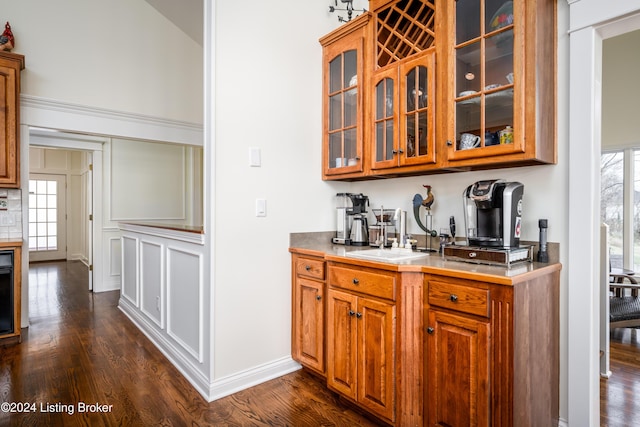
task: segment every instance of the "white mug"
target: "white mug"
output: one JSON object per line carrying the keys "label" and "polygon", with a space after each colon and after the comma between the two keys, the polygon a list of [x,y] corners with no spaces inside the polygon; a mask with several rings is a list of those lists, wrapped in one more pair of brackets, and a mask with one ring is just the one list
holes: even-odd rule
{"label": "white mug", "polygon": [[459,149],[464,150],[479,147],[481,140],[480,136],[468,133],[463,133],[460,138]]}

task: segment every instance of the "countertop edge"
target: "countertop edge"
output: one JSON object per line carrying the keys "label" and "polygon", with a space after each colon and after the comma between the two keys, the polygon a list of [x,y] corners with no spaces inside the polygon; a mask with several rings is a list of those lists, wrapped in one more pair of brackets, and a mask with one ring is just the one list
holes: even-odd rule
{"label": "countertop edge", "polygon": [[[367,268],[374,268],[401,273],[419,272],[428,275],[436,275],[492,283],[510,286],[561,270],[563,265],[559,262],[546,264],[536,263],[529,263],[531,270],[509,276],[504,273],[511,271],[508,267],[486,266],[458,261],[447,261],[448,266],[437,266],[414,263],[398,264],[352,258],[337,254],[332,254],[320,249],[290,247],[289,252],[293,254],[312,256],[322,258],[326,261],[344,263]],[[489,270],[495,269],[497,273],[475,271],[480,267]],[[504,274],[498,274],[499,270]]]}

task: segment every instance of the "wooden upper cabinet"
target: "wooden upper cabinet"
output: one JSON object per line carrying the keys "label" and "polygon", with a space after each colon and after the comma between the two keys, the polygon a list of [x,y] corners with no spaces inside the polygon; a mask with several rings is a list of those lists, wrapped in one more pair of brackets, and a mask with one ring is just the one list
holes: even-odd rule
{"label": "wooden upper cabinet", "polygon": [[324,55],[324,94],[323,179],[365,179],[380,176],[396,176],[456,170],[486,169],[557,162],[556,135],[556,1],[549,0],[370,0],[371,12],[367,12],[321,39]]}
{"label": "wooden upper cabinet", "polygon": [[372,169],[379,173],[387,172],[389,168],[394,168],[392,172],[397,173],[399,169],[417,165],[436,164],[435,144],[435,53],[432,48],[406,61],[400,62],[398,66],[390,67],[376,73],[373,82],[373,93],[375,98],[372,115],[372,125],[369,129],[372,133],[370,138],[372,158]]}
{"label": "wooden upper cabinet", "polygon": [[556,58],[555,0],[479,0],[445,0],[440,2],[437,38],[439,83],[440,83],[439,124],[438,134],[442,152],[439,161],[441,167],[498,167],[522,164],[556,163],[556,92],[555,88]]}
{"label": "wooden upper cabinet", "polygon": [[19,156],[20,151],[19,142],[19,114],[20,72],[24,67],[24,56],[8,52],[0,52],[0,154],[0,187],[13,188],[18,188],[20,184]]}
{"label": "wooden upper cabinet", "polygon": [[363,137],[365,110],[367,103],[368,70],[371,66],[366,66],[369,55],[365,48],[368,38],[370,13],[365,13],[319,40],[323,48],[323,179],[350,178],[362,176],[366,173],[366,168]]}

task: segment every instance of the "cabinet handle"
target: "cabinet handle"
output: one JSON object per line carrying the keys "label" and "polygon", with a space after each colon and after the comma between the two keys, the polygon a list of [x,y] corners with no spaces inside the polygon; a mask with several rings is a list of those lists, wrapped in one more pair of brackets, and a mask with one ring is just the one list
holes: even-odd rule
{"label": "cabinet handle", "polygon": [[359,280],[356,278],[355,277],[352,281],[354,285],[358,285],[359,284]]}
{"label": "cabinet handle", "polygon": [[307,265],[305,267],[306,271],[310,271],[311,270],[311,266]]}
{"label": "cabinet handle", "polygon": [[348,314],[350,315],[348,316],[354,316],[356,314],[353,310],[349,310]]}
{"label": "cabinet handle", "polygon": [[427,333],[429,334],[433,334],[434,332],[434,328],[432,327],[428,327],[427,329]]}
{"label": "cabinet handle", "polygon": [[453,146],[453,144],[451,140],[447,140],[446,142],[447,146]]}
{"label": "cabinet handle", "polygon": [[322,297],[321,295],[317,295],[316,298],[317,301],[319,301],[323,298]]}
{"label": "cabinet handle", "polygon": [[357,314],[356,312],[356,317],[359,318],[363,317],[362,316],[362,313],[358,312]]}
{"label": "cabinet handle", "polygon": [[457,302],[458,300],[458,296],[454,294],[451,294],[449,298],[451,302]]}

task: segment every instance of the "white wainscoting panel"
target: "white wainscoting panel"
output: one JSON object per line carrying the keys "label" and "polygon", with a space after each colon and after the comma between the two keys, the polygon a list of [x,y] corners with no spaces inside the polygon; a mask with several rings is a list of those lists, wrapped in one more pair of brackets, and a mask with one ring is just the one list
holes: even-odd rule
{"label": "white wainscoting panel", "polygon": [[163,272],[164,260],[164,245],[152,242],[140,240],[140,287],[141,311],[160,328],[164,328],[164,276]]}
{"label": "white wainscoting panel", "polygon": [[170,246],[167,251],[167,266],[168,270],[167,277],[167,309],[168,313],[167,320],[167,333],[195,358],[202,363],[202,342],[203,322],[202,299],[203,286],[202,273],[202,257],[201,253],[187,251]]}
{"label": "white wainscoting panel", "polygon": [[124,249],[123,253],[127,253],[127,257],[122,257],[122,279],[121,296],[129,301],[133,306],[138,307],[138,261],[139,257],[138,248],[138,238],[124,236],[122,239],[122,244]]}

